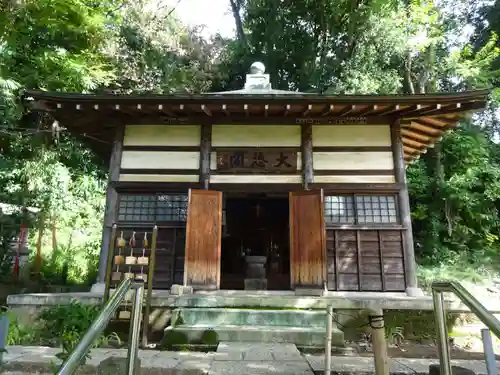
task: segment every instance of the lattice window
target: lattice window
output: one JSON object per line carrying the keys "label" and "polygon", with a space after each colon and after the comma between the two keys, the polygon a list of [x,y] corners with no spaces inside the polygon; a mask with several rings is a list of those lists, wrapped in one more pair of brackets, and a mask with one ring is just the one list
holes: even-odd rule
{"label": "lattice window", "polygon": [[325,219],[326,223],[335,224],[351,224],[355,223],[354,202],[354,197],[346,195],[344,196],[325,196]]}
{"label": "lattice window", "polygon": [[118,211],[118,221],[123,222],[185,222],[187,219],[188,196],[184,194],[168,195],[155,195],[124,194],[120,195]]}
{"label": "lattice window", "polygon": [[120,198],[118,214],[118,220],[121,221],[146,222],[155,222],[155,206],[156,196],[152,195],[121,195]]}
{"label": "lattice window", "polygon": [[361,224],[381,223],[386,224],[393,223],[397,223],[397,214],[395,196],[382,196],[368,195],[362,196],[356,195],[356,200],[357,222]]}
{"label": "lattice window", "polygon": [[159,195],[157,203],[157,221],[186,221],[187,219],[188,195]]}
{"label": "lattice window", "polygon": [[339,195],[337,196],[326,196],[324,205],[325,215],[325,220],[326,224],[394,224],[398,222],[395,195]]}

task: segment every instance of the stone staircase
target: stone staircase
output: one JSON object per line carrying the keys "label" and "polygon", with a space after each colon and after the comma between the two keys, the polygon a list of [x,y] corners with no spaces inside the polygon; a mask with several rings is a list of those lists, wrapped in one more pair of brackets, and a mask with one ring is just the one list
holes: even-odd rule
{"label": "stone staircase", "polygon": [[[188,343],[204,343],[204,339],[209,331],[212,338],[218,341],[244,342],[293,343],[300,347],[324,347],[326,327],[326,312],[319,310],[281,309],[256,309],[234,308],[178,308],[173,311],[171,326],[167,328],[165,334],[168,335],[168,331],[183,334],[186,338]],[[332,333],[332,346],[344,346],[344,335],[334,322]]]}

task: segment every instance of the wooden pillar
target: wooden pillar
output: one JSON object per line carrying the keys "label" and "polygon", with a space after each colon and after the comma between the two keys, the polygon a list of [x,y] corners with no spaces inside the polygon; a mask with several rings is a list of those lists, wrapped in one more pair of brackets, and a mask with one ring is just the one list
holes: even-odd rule
{"label": "wooden pillar", "polygon": [[403,147],[402,145],[400,127],[400,122],[398,119],[391,127],[391,135],[395,176],[396,182],[401,185],[398,195],[398,204],[401,223],[404,229],[404,236],[403,240],[404,248],[405,272],[407,294],[420,295],[423,293],[418,288],[417,282],[416,265],[412,228],[409,198],[406,176]]}
{"label": "wooden pillar", "polygon": [[313,169],[313,153],[312,130],[312,124],[303,124],[301,127],[301,151],[303,182],[303,186],[304,190],[309,190],[309,185],[313,183],[314,174]]}
{"label": "wooden pillar", "polygon": [[385,327],[383,314],[383,310],[374,310],[369,312],[369,321],[372,345],[373,349],[374,359],[375,375],[389,375],[389,365],[387,349],[387,343],[385,333]]}
{"label": "wooden pillar", "polygon": [[200,184],[202,188],[206,190],[209,188],[210,180],[211,144],[212,124],[202,124],[201,127],[200,153]]}
{"label": "wooden pillar", "polygon": [[116,219],[117,213],[118,195],[112,183],[119,182],[120,169],[124,134],[124,125],[120,124],[116,127],[115,134],[115,138],[113,144],[109,165],[108,186],[107,186],[105,210],[99,261],[98,276],[97,283],[103,283],[105,282],[107,262],[111,236],[112,227]]}

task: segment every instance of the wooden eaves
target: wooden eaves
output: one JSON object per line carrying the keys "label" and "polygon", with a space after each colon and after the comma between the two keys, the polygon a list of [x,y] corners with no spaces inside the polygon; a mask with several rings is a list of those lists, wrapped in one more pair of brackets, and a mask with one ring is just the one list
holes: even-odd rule
{"label": "wooden eaves", "polygon": [[25,94],[25,99],[29,100],[33,109],[47,112],[73,135],[85,137],[87,143],[101,155],[109,155],[116,126],[120,124],[200,124],[204,123],[231,124],[298,124],[302,123],[325,124],[369,124],[373,125],[392,124],[399,120],[406,164],[413,161],[440,140],[444,133],[455,126],[473,112],[485,109],[490,90],[482,90],[451,93],[382,96],[376,95],[361,95],[328,96],[309,94],[253,94],[218,93],[191,95],[101,95],[45,92],[29,90]]}

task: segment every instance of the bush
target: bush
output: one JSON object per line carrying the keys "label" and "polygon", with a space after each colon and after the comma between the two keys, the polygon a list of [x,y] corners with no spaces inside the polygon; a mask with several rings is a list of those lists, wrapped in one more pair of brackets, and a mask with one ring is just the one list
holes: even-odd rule
{"label": "bush", "polygon": [[8,334],[7,339],[7,346],[15,345],[28,346],[33,345],[37,346],[39,345],[43,345],[40,336],[37,331],[38,331],[37,326],[29,325],[31,326],[20,324],[19,322],[11,312],[10,318],[10,322]]}
{"label": "bush", "polygon": [[217,345],[219,344],[219,340],[217,332],[212,329],[208,329],[203,332],[201,339],[201,343],[205,345]]}
{"label": "bush", "polygon": [[179,347],[187,345],[188,341],[187,336],[183,333],[178,331],[172,330],[167,330],[165,333],[160,345],[163,350],[173,350]]}

